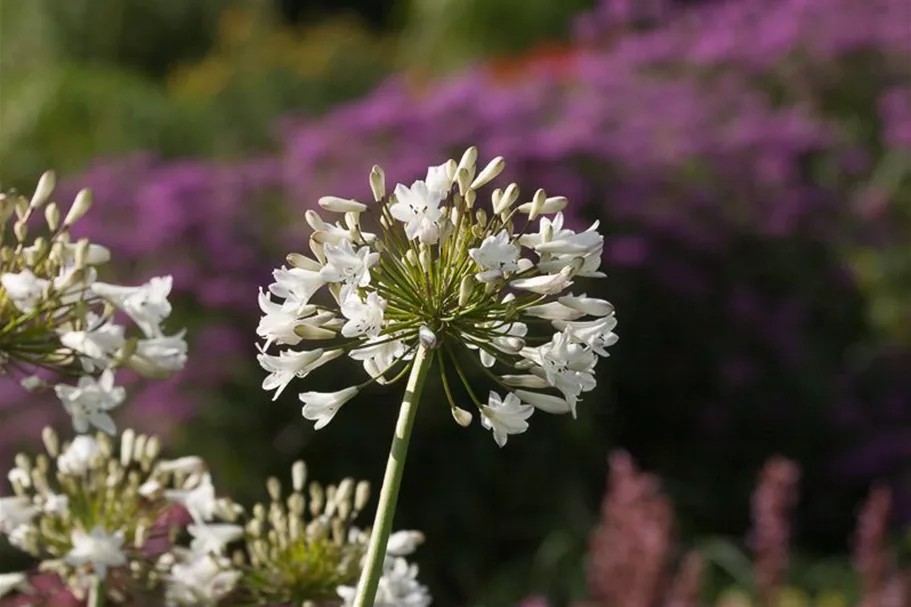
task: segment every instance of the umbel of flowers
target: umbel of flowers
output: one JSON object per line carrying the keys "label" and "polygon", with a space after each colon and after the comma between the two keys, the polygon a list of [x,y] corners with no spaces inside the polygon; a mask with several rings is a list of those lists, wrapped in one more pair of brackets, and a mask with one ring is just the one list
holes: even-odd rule
{"label": "umbel of flowers", "polygon": [[[125,397],[124,389],[115,385],[114,369],[125,366],[147,377],[164,377],[184,367],[187,349],[183,330],[167,336],[161,326],[172,310],[167,298],[171,288],[171,276],[157,277],[135,288],[98,281],[98,269],[112,257],[108,248],[82,239],[73,242],[70,229],[91,208],[92,196],[86,189],[79,192],[68,212],[63,217],[57,203],[49,201],[56,181],[50,171],[42,176],[30,200],[13,192],[0,195],[0,218],[4,227],[0,234],[0,372],[18,374],[24,387],[33,389],[45,386],[45,377],[78,379],[76,385],[57,383],[54,388],[78,432],[86,432],[92,425],[112,435],[116,429],[108,412],[122,403]],[[125,316],[138,330],[138,334],[128,335],[127,326],[118,322]]]}
{"label": "umbel of flowers", "polygon": [[[296,252],[287,256],[288,265],[274,271],[274,282],[259,297],[263,315],[257,332],[264,341],[258,361],[269,374],[262,385],[278,397],[294,378],[304,378],[319,367],[343,355],[361,362],[370,379],[336,392],[302,392],[303,416],[322,428],[363,388],[373,382],[392,384],[409,376],[356,605],[362,607],[373,604],[415,412],[425,379],[432,368],[437,368],[453,416],[460,425],[469,426],[474,416],[459,404],[472,403],[499,446],[505,445],[509,435],[523,433],[535,408],[551,413],[575,413],[582,394],[595,388],[595,363],[616,342],[614,308],[609,302],[569,290],[579,278],[600,277],[603,240],[596,223],[580,234],[564,227],[562,212],[568,199],[537,190],[529,201],[520,203],[519,187],[513,183],[491,192],[489,202],[482,201],[478,191],[501,173],[506,162],[498,156],[477,172],[477,149],[472,147],[459,159],[428,168],[426,179],[387,192],[384,171],[375,165],[369,177],[375,205],[327,195],[318,201],[324,210],[344,216],[341,222],[330,223],[310,209],[305,219],[313,230],[309,243],[312,258]],[[486,396],[468,382],[464,366],[471,361],[488,377],[494,389]],[[333,299],[327,302],[314,298],[324,286]],[[465,396],[455,390],[459,380]]]}
{"label": "umbel of flowers", "polygon": [[[14,496],[0,498],[0,531],[12,545],[39,560],[41,570],[56,573],[77,597],[87,599],[90,605],[102,605],[106,600],[128,604],[156,592],[171,576],[157,561],[175,550],[174,541],[182,526],[174,515],[174,500],[182,501],[193,518],[201,520],[219,515],[232,519],[239,511],[227,500],[215,500],[210,479],[198,457],[169,461],[158,461],[160,446],[158,439],[126,430],[121,434],[118,446],[104,433],[79,435],[63,445],[49,427],[42,434],[47,452],[32,459],[21,453],[16,459],[16,466],[8,474]],[[195,536],[191,548],[202,542],[209,548],[215,543],[199,526],[190,525],[189,532]]]}
{"label": "umbel of flowers", "polygon": [[[56,595],[31,584],[27,572],[0,574],[0,598],[12,593],[28,602],[13,605],[56,605],[62,595],[95,607],[107,604],[182,607],[303,604],[327,606],[350,604],[369,535],[351,524],[369,497],[368,484],[350,479],[325,487],[313,482],[305,487],[305,465],[300,461],[292,467],[292,492],[285,498],[277,478],[267,481],[270,503],[255,505],[245,524],[243,508],[217,495],[205,463],[200,457],[186,456],[171,460],[159,459],[159,439],[124,430],[118,444],[104,433],[79,435],[63,445],[50,427],[42,433],[47,452],[32,459],[21,453],[8,476],[14,495],[0,499],[0,533],[15,547],[37,559],[40,571],[61,581]],[[377,605],[425,607],[431,603],[426,588],[416,581],[417,569],[404,559],[423,541],[422,533],[404,530],[390,536]]]}

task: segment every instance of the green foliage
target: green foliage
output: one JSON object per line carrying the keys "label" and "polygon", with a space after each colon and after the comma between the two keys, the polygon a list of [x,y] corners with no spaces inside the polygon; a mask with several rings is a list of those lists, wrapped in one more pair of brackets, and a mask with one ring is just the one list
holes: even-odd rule
{"label": "green foliage", "polygon": [[484,0],[411,0],[409,10],[408,23],[403,34],[401,57],[404,63],[437,73],[456,69],[487,56],[529,49],[542,40],[568,37],[572,16],[592,5],[591,0],[566,0],[562,2],[543,0],[499,0],[495,2]]}

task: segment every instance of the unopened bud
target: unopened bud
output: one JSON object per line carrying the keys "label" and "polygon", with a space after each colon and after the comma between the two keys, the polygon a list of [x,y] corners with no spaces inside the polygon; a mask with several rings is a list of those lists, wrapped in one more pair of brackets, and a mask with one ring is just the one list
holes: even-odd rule
{"label": "unopened bud", "polygon": [[529,219],[534,220],[540,213],[546,200],[546,192],[542,189],[538,189],[534,194],[529,213]]}
{"label": "unopened bud", "polygon": [[366,205],[351,199],[345,199],[333,196],[325,196],[318,199],[318,204],[324,209],[331,212],[344,213],[361,213],[367,209]]}
{"label": "unopened bud", "polygon": [[54,171],[47,171],[40,176],[36,189],[29,203],[29,209],[33,210],[41,207],[48,200],[54,189],[56,182]]}
{"label": "unopened bud", "polygon": [[292,487],[295,492],[302,492],[306,479],[306,466],[305,462],[298,460],[292,466]]}
{"label": "unopened bud", "polygon": [[471,181],[471,176],[468,170],[464,168],[459,168],[456,175],[456,181],[459,187],[459,193],[464,197],[469,188]]}
{"label": "unopened bud", "polygon": [[419,340],[423,348],[428,349],[428,350],[436,348],[438,344],[437,336],[435,334],[430,328],[425,325],[419,329]]}
{"label": "unopened bud", "polygon": [[473,417],[470,412],[460,408],[456,406],[451,408],[452,415],[456,422],[458,424],[462,427],[467,427],[471,424]]}
{"label": "unopened bud", "polygon": [[51,232],[55,232],[59,226],[60,218],[60,213],[58,205],[55,203],[51,203],[45,207],[45,219],[49,229]]}
{"label": "unopened bud", "polygon": [[28,233],[28,227],[26,223],[22,221],[19,221],[15,223],[13,228],[14,234],[17,239],[17,241],[21,243],[25,241]]}
{"label": "unopened bud", "polygon": [[355,489],[354,504],[355,510],[360,511],[366,506],[370,496],[370,487],[368,481],[360,481]]}
{"label": "unopened bud", "polygon": [[489,162],[472,182],[469,187],[473,190],[484,186],[501,173],[505,167],[505,159],[501,156],[497,156]]}
{"label": "unopened bud", "polygon": [[273,502],[279,502],[281,499],[281,483],[277,478],[273,477],[268,477],[266,485],[268,494]]}
{"label": "unopened bud", "polygon": [[470,190],[466,192],[464,197],[466,204],[468,208],[472,208],[476,200],[476,191]]}
{"label": "unopened bud", "polygon": [[519,194],[519,187],[514,183],[510,183],[503,192],[499,200],[499,204],[494,204],[494,212],[498,214],[502,213],[510,208],[518,198]]}
{"label": "unopened bud", "polygon": [[45,427],[42,431],[42,439],[46,450],[51,457],[56,457],[59,453],[59,440],[55,431],[50,427]]}
{"label": "unopened bud", "polygon": [[370,185],[375,201],[380,202],[385,196],[385,177],[383,169],[376,165],[372,167],[370,175]]}
{"label": "unopened bud", "polygon": [[129,466],[132,459],[134,441],[135,439],[135,431],[131,429],[126,429],[121,433],[120,459],[121,465],[125,468]]}
{"label": "unopened bud", "polygon": [[470,146],[463,154],[458,164],[456,173],[463,169],[470,172],[473,176],[475,170],[478,153],[478,149],[474,146]]}
{"label": "unopened bud", "polygon": [[470,276],[464,276],[460,284],[459,297],[459,306],[461,307],[466,305],[470,297],[473,290],[474,282],[473,278]]}
{"label": "unopened bud", "polygon": [[72,205],[63,222],[63,227],[66,228],[73,225],[84,216],[91,206],[93,201],[90,190],[84,189],[78,192]]}

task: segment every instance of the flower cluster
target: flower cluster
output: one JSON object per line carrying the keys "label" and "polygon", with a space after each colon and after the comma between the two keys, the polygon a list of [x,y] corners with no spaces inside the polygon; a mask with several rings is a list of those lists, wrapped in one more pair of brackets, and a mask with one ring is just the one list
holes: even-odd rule
{"label": "flower cluster", "polygon": [[[170,460],[159,459],[159,439],[126,430],[120,436],[119,449],[105,433],[79,435],[62,446],[55,432],[46,427],[43,437],[47,452],[31,459],[21,453],[8,476],[14,495],[0,499],[0,532],[12,545],[37,559],[41,571],[59,578],[72,596],[83,599],[95,585],[102,582],[107,602],[129,605],[146,598],[171,607],[213,607],[218,605],[332,603],[348,600],[361,569],[368,533],[351,524],[370,496],[367,484],[349,479],[325,488],[312,481],[304,497],[305,467],[300,461],[292,468],[292,493],[284,499],[277,478],[267,482],[271,503],[254,505],[250,519],[243,523],[244,509],[230,500],[218,496],[204,461],[193,455]],[[417,568],[403,559],[423,541],[422,533],[402,530],[392,535],[387,548],[387,567],[381,582],[388,604],[425,607],[431,602],[426,589],[416,581]],[[0,574],[0,597],[14,592],[41,598],[45,592],[28,572]]]}
{"label": "flower cluster", "polygon": [[[119,601],[153,592],[167,576],[155,562],[156,557],[170,550],[178,528],[170,498],[188,495],[198,496],[206,490],[206,476],[200,476],[199,460],[158,461],[160,444],[157,438],[126,430],[121,434],[118,450],[106,434],[83,434],[62,445],[54,431],[46,427],[43,437],[47,452],[31,459],[21,453],[8,476],[14,495],[0,499],[0,531],[14,547],[21,549],[40,561],[42,570],[55,572],[77,596],[85,596],[93,582],[104,582],[112,599]],[[185,501],[192,506],[201,502],[198,498]]]}
{"label": "flower cluster", "polygon": [[[459,425],[469,426],[473,415],[458,406],[449,381],[453,369],[499,446],[505,445],[508,435],[525,432],[534,407],[550,413],[575,413],[582,394],[595,388],[595,363],[617,341],[613,306],[604,300],[566,292],[578,277],[599,277],[603,245],[597,222],[581,233],[564,227],[562,211],[568,199],[537,190],[531,200],[518,205],[519,187],[513,183],[492,192],[489,211],[479,204],[478,191],[504,170],[504,160],[498,156],[477,172],[477,149],[469,148],[458,163],[453,160],[428,169],[426,179],[386,192],[384,171],[375,165],[369,179],[377,206],[331,196],[322,197],[318,204],[327,211],[344,214],[345,223],[327,223],[312,209],[305,214],[311,228],[310,249],[316,260],[294,252],[287,257],[288,265],[276,270],[268,292],[260,291],[261,320],[257,332],[265,341],[258,361],[269,373],[262,385],[278,397],[290,382],[345,354],[361,363],[371,379],[338,392],[302,392],[303,415],[322,429],[342,406],[370,382],[393,383],[409,372],[418,347],[441,352],[436,359],[452,413]],[[465,379],[462,359],[467,351],[477,352],[469,357],[506,395],[493,391],[483,401]],[[330,306],[316,302],[314,295],[325,285],[335,302]],[[555,333],[543,337],[528,328],[550,324]],[[291,350],[303,342],[316,342],[314,349]],[[504,375],[491,371],[497,363],[508,370]],[[282,347],[276,355],[266,352],[274,344]],[[556,390],[559,396],[539,391]]]}
{"label": "flower cluster", "polygon": [[[306,465],[299,460],[292,467],[292,492],[284,497],[279,479],[271,478],[265,483],[271,502],[254,506],[244,534],[245,546],[236,561],[242,573],[241,589],[233,599],[241,604],[302,604],[308,600],[318,604],[339,600],[350,601],[353,591],[352,585],[359,577],[369,534],[352,524],[369,499],[369,485],[364,481],[356,482],[348,477],[338,484],[324,487],[313,481],[306,483]],[[381,582],[389,599],[379,599],[377,604],[426,606],[430,603],[426,589],[415,581],[417,569],[404,559],[423,541],[423,535],[414,531],[401,531],[391,535],[387,548],[387,569]]]}
{"label": "flower cluster", "polygon": [[[76,386],[59,383],[53,387],[78,432],[86,432],[92,425],[112,435],[116,429],[108,411],[123,403],[125,390],[114,385],[114,369],[125,366],[147,377],[165,377],[185,366],[187,347],[181,332],[167,336],[161,326],[172,310],[167,298],[171,288],[171,277],[158,277],[136,288],[100,282],[97,268],[111,259],[111,251],[84,238],[72,243],[71,227],[89,211],[92,199],[88,190],[80,191],[64,218],[55,202],[49,202],[54,186],[54,174],[44,173],[31,200],[15,194],[0,195],[0,218],[4,224],[12,219],[13,242],[0,245],[0,370],[24,373],[21,383],[32,390],[46,385],[40,373],[79,378]],[[29,221],[43,209],[45,233],[30,240],[33,227]],[[127,336],[127,328],[115,317],[119,311],[139,329],[139,336]]]}

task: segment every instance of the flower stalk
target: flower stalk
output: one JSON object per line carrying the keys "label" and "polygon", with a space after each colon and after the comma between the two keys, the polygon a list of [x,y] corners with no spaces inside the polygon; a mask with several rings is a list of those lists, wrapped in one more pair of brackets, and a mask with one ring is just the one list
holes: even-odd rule
{"label": "flower stalk", "polygon": [[433,362],[433,351],[427,349],[422,345],[418,349],[414,359],[399,414],[378,502],[377,509],[364,564],[353,607],[372,607],[374,603],[379,581],[382,573],[404,469],[405,461],[416,414],[425,381]]}
{"label": "flower stalk", "polygon": [[105,586],[104,582],[101,578],[96,576],[92,580],[88,595],[87,604],[86,602],[87,607],[104,607],[105,603]]}

